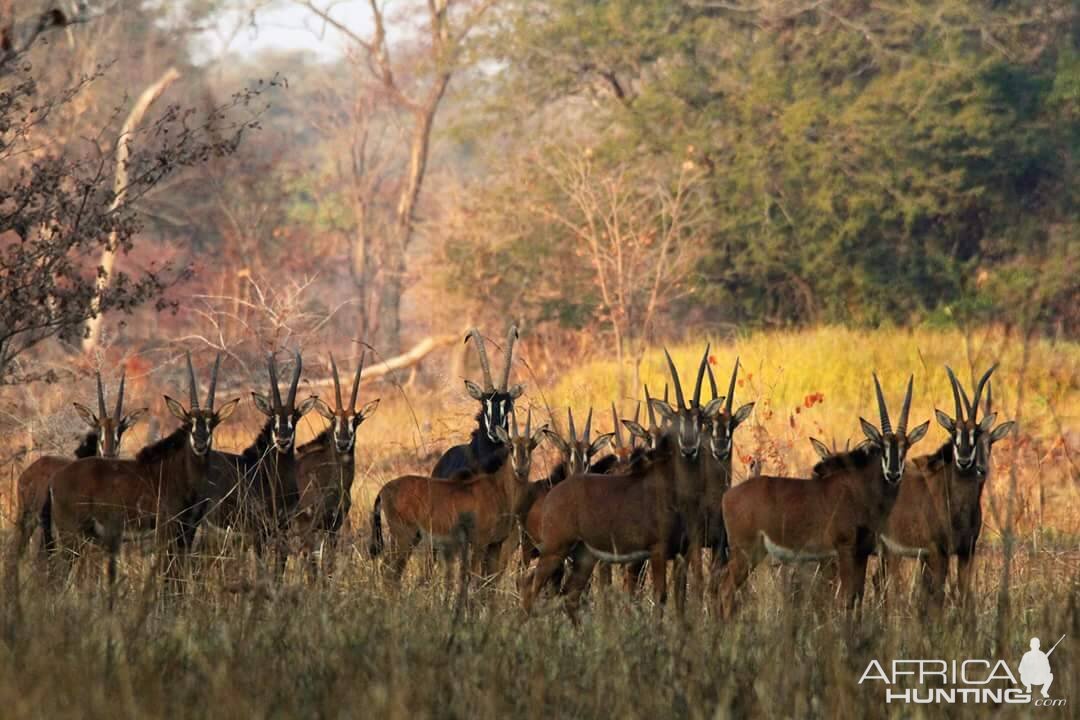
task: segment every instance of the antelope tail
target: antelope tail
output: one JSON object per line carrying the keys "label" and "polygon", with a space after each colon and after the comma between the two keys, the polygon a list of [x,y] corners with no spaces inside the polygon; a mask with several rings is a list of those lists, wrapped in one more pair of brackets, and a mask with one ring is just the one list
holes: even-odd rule
{"label": "antelope tail", "polygon": [[382,533],[382,525],[381,512],[382,496],[380,491],[374,503],[372,514],[372,532],[369,547],[369,556],[372,558],[378,557],[384,550],[384,541]]}
{"label": "antelope tail", "polygon": [[47,496],[40,513],[40,522],[42,529],[42,538],[43,548],[51,554],[55,548],[52,518],[53,494],[52,488],[50,486]]}

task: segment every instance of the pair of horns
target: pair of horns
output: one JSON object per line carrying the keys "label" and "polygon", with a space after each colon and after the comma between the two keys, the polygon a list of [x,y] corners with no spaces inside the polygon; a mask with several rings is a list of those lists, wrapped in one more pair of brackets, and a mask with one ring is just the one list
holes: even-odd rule
{"label": "pair of horns", "polygon": [[568,417],[570,441],[573,442],[581,441],[588,443],[590,439],[591,431],[591,423],[593,412],[592,408],[589,409],[583,433],[580,438],[576,435],[575,424],[572,409],[568,408]]}
{"label": "pair of horns", "polygon": [[[881,422],[881,430],[884,435],[893,432],[888,411],[882,390],[875,371],[873,377]],[[906,434],[913,389],[913,374],[909,379],[904,400],[898,421],[896,434],[902,436]]]}
{"label": "pair of horns", "polygon": [[511,325],[506,342],[503,373],[500,385],[496,387],[493,378],[489,361],[486,352],[485,342],[482,336],[476,328],[470,329],[465,338],[466,344],[471,337],[476,339],[476,346],[484,378],[485,392],[507,392],[511,369],[513,347],[518,335],[518,331],[516,325]]}
{"label": "pair of horns", "polygon": [[[187,366],[189,373],[189,381],[190,403],[192,410],[199,410],[198,390],[198,386],[194,370],[190,350],[186,354]],[[219,370],[221,361],[221,354],[218,352],[211,374],[209,387],[207,397],[207,409],[213,412],[217,380]],[[123,379],[121,382],[121,398],[123,390]]]}
{"label": "pair of horns", "polygon": [[[725,398],[725,415],[731,416],[733,409],[733,402],[737,379],[737,375],[740,365],[740,360],[737,356],[729,384],[729,390]],[[718,389],[714,375],[711,366],[707,366],[707,372],[713,399],[721,397],[718,393]]]}
{"label": "pair of horns", "polygon": [[[993,364],[984,374],[977,384],[973,403],[972,403],[950,367],[946,366],[947,373],[950,381],[954,398],[956,420],[961,421],[967,418],[974,424],[977,420],[977,414],[983,389],[987,384],[992,373],[996,370],[997,364]],[[988,388],[986,413],[990,413],[991,401],[991,392]]]}
{"label": "pair of horns", "polygon": [[707,345],[699,366],[691,405],[686,404],[681,382],[677,370],[667,349],[664,350],[665,355],[674,386],[676,401],[680,410],[689,410],[700,406],[702,384],[708,368],[708,360],[711,345]]}
{"label": "pair of horns", "polygon": [[[511,410],[511,420],[510,424],[511,430],[511,437],[516,438],[521,437],[518,433],[516,414]],[[527,416],[525,428],[524,437],[528,439],[532,437],[531,430],[531,406],[527,412]]]}
{"label": "pair of horns", "polygon": [[[356,371],[352,387],[350,402],[347,409],[351,412],[355,410],[358,396],[358,392],[364,365],[366,351],[362,350],[359,365]],[[345,409],[342,402],[342,394],[338,368],[331,352],[330,357],[335,393],[336,410],[341,411]]]}
{"label": "pair of horns", "polygon": [[[653,407],[653,402],[647,384],[644,387],[646,409],[650,425],[650,431],[660,427],[656,417],[655,411]],[[665,383],[663,399],[663,402],[668,403],[669,393],[669,386]],[[638,416],[635,413],[635,418]]]}
{"label": "pair of horns", "polygon": [[297,389],[302,369],[302,359],[299,350],[294,350],[294,366],[287,399],[287,403],[283,407],[278,384],[274,354],[269,352],[267,360],[273,399],[276,410],[286,409],[290,410],[294,408]]}
{"label": "pair of horns", "polygon": [[[118,423],[121,419],[125,384],[126,368],[122,369],[114,415],[114,420]],[[105,402],[102,378],[99,370],[96,374],[99,411],[99,418],[105,418],[108,416]]]}

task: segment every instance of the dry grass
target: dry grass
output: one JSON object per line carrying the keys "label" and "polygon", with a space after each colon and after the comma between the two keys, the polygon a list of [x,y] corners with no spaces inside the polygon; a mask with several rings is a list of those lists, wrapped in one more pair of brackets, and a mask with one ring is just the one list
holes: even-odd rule
{"label": "dry grass", "polygon": [[[977,606],[969,618],[950,605],[941,616],[927,616],[907,597],[886,609],[871,592],[862,620],[852,626],[827,603],[793,600],[778,569],[756,572],[736,620],[724,625],[709,608],[692,607],[690,631],[671,613],[658,623],[647,600],[635,605],[616,591],[594,592],[580,628],[573,628],[551,604],[527,621],[518,608],[513,574],[474,592],[464,616],[454,622],[452,589],[412,571],[400,590],[385,585],[364,552],[371,501],[380,484],[399,473],[432,466],[436,450],[465,436],[475,409],[456,380],[435,391],[410,391],[408,404],[395,387],[380,388],[384,404],[361,430],[353,521],[356,527],[334,577],[325,585],[310,586],[294,566],[282,583],[260,580],[252,559],[229,545],[224,553],[205,545],[191,589],[183,598],[164,599],[149,547],[130,546],[125,553],[118,610],[110,617],[96,563],[65,588],[50,586],[31,558],[6,568],[0,615],[0,717],[57,717],[552,717],[936,717],[944,709],[885,705],[880,687],[857,684],[869,659],[1003,657],[1015,665],[1030,636],[1068,636],[1054,658],[1054,696],[1080,703],[1080,517],[1073,443],[1080,403],[1080,346],[1043,343],[1035,346],[1026,380],[1020,437],[995,446],[995,475],[988,488],[984,552],[977,562]],[[876,367],[891,398],[898,397],[908,371],[917,375],[913,422],[930,418],[933,406],[952,407],[942,364],[950,361],[962,377],[1000,358],[994,396],[1003,415],[1016,415],[1018,353],[998,329],[977,334],[969,360],[963,335],[952,332],[872,333],[825,329],[816,332],[754,335],[713,347],[722,386],[738,353],[745,367],[736,401],[758,403],[753,419],[735,436],[738,454],[765,456],[770,472],[803,473],[813,461],[807,435],[840,440],[857,435],[857,414],[872,413],[869,372]],[[533,406],[607,408],[613,396],[631,408],[627,380],[613,365],[599,360],[580,363],[541,393],[536,380],[526,377]],[[1005,604],[1000,603],[1007,476],[1015,467],[1018,487],[1014,528],[1017,538]],[[248,409],[222,429],[219,446],[241,448],[259,425]],[[640,371],[651,387],[663,388],[664,372],[660,351],[648,352]],[[701,347],[690,345],[672,348],[683,373],[694,370]],[[45,419],[72,398],[55,394],[35,401]],[[982,717],[991,707],[949,709],[951,717]],[[944,437],[937,425],[919,451],[932,452]],[[137,402],[148,405],[158,390],[135,385]],[[1029,707],[994,709],[1004,716],[1028,716]],[[317,432],[322,421],[312,418],[301,430],[303,438]],[[806,396],[821,392],[825,400],[807,405]],[[137,448],[143,437],[136,432],[125,445]]]}

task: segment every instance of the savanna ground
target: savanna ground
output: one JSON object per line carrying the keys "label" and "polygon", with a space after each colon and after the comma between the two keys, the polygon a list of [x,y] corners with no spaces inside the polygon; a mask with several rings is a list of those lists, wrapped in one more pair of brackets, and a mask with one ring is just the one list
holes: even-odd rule
{"label": "savanna ground", "polygon": [[[736,475],[742,476],[748,456],[764,457],[769,474],[805,474],[813,462],[810,435],[838,445],[858,441],[858,415],[873,416],[870,369],[877,369],[889,400],[898,403],[908,372],[916,373],[912,425],[932,417],[933,407],[951,410],[952,400],[942,364],[950,363],[963,381],[997,360],[993,397],[999,416],[1019,419],[1020,433],[994,446],[993,474],[987,486],[974,609],[965,615],[950,603],[941,614],[928,613],[908,598],[909,582],[888,608],[871,590],[860,619],[851,623],[831,606],[790,596],[786,573],[763,565],[751,579],[735,621],[723,623],[711,607],[693,603],[684,624],[671,607],[659,622],[648,599],[632,604],[619,589],[593,592],[580,627],[573,627],[553,602],[527,620],[518,607],[516,566],[493,583],[471,582],[467,597],[438,572],[427,580],[414,562],[401,590],[386,585],[366,553],[372,499],[382,483],[403,472],[429,468],[437,451],[467,433],[474,410],[456,378],[431,392],[386,385],[361,392],[382,395],[380,411],[359,430],[352,527],[331,579],[313,586],[295,564],[279,584],[258,575],[252,559],[219,535],[200,546],[199,569],[183,597],[165,597],[149,546],[126,547],[117,609],[110,615],[95,555],[71,583],[59,589],[46,581],[33,558],[6,564],[0,627],[0,715],[4,717],[657,717],[817,717],[1028,716],[1037,708],[976,706],[944,708],[885,705],[882,685],[857,682],[870,660],[1000,658],[1015,666],[1032,636],[1042,637],[1045,649],[1063,633],[1067,636],[1053,656],[1055,698],[1068,698],[1069,706],[1042,710],[1063,717],[1080,701],[1080,496],[1077,471],[1080,345],[1039,340],[1026,346],[999,328],[968,333],[928,330],[865,333],[823,328],[803,333],[766,333],[714,341],[712,355],[723,387],[737,354],[743,363],[735,402],[757,401],[754,415],[736,434]],[[586,359],[563,371],[533,375],[528,351],[514,374],[528,389],[518,407],[553,408],[560,421],[570,400],[577,416],[593,404],[601,429],[610,429],[610,399],[628,416],[636,394],[612,362]],[[221,429],[218,447],[241,448],[258,428],[249,407]],[[50,390],[36,399],[43,423],[85,387]],[[666,381],[659,349],[646,353],[639,375],[659,395]],[[134,382],[129,406],[151,405],[160,414],[162,388]],[[697,364],[701,344],[672,348],[684,376]],[[915,454],[933,452],[945,435],[935,423]],[[124,442],[128,454],[143,442],[142,427]],[[313,414],[302,426],[304,439],[321,429]],[[545,447],[533,475],[539,477],[553,458]],[[27,459],[11,464],[12,481]],[[9,449],[27,441],[10,438]]]}

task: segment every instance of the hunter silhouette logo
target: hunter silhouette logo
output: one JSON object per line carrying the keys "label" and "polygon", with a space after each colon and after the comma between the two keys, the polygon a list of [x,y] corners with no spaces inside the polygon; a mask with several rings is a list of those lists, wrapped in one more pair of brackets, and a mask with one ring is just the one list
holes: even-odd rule
{"label": "hunter silhouette logo", "polygon": [[[1012,666],[1004,660],[976,659],[895,659],[885,664],[872,659],[859,679],[859,684],[873,683],[881,685],[886,703],[920,704],[1028,704],[1041,707],[1063,707],[1068,704],[1066,698],[1051,698],[1049,692],[1054,680],[1049,658],[1064,638],[1064,634],[1048,651],[1043,653],[1039,638],[1031,638],[1029,648],[1017,666]],[[1033,691],[1033,686],[1041,689],[1038,696]]]}
{"label": "hunter silhouette logo", "polygon": [[1025,687],[1028,694],[1032,693],[1032,685],[1041,686],[1041,694],[1043,698],[1049,698],[1049,690],[1054,679],[1049,662],[1049,657],[1066,636],[1062,636],[1048,652],[1044,653],[1040,650],[1040,638],[1031,638],[1030,643],[1030,650],[1024,654],[1019,666],[1020,681]]}

